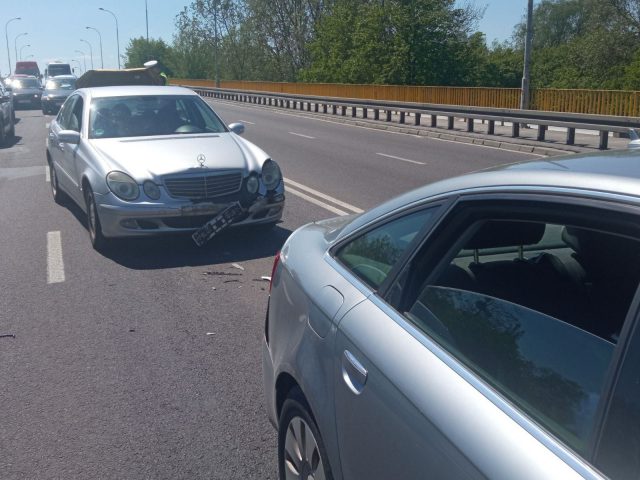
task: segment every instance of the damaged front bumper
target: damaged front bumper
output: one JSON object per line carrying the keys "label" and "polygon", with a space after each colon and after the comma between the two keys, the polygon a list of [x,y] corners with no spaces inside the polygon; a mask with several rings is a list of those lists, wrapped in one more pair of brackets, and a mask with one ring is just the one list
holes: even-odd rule
{"label": "damaged front bumper", "polygon": [[[100,223],[104,237],[126,237],[149,236],[172,233],[191,233],[197,230],[223,210],[235,201],[215,203],[211,202],[201,202],[197,203],[186,201],[169,205],[146,203],[129,203],[118,200],[112,193],[104,195],[95,194]],[[258,196],[248,202],[242,202],[243,212],[230,227],[272,224],[278,222],[283,214],[285,197],[282,189],[263,196]]]}

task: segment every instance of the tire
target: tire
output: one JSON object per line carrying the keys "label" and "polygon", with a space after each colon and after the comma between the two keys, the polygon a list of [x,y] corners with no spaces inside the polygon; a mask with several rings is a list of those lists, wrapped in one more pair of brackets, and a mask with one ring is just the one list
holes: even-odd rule
{"label": "tire", "polygon": [[92,246],[95,250],[100,251],[105,250],[109,244],[108,240],[103,235],[94,195],[90,187],[87,185],[85,192],[85,198],[87,214],[87,226]]}
{"label": "tire", "polygon": [[[312,478],[316,480],[333,480],[332,474],[323,441],[316,424],[309,412],[309,408],[299,391],[294,391],[294,395],[289,397],[284,403],[278,424],[278,464],[280,480],[287,480]],[[299,440],[304,437],[303,443]],[[311,447],[309,452],[307,447]]]}
{"label": "tire", "polygon": [[60,189],[56,171],[52,161],[49,161],[48,164],[50,176],[50,186],[52,194],[54,201],[58,204],[63,204],[65,199],[65,193]]}
{"label": "tire", "polygon": [[0,147],[6,147],[8,143],[7,139],[7,135],[5,132],[5,125],[0,120]]}
{"label": "tire", "polygon": [[9,139],[13,140],[15,136],[15,122],[12,118],[11,120],[11,124],[8,136]]}

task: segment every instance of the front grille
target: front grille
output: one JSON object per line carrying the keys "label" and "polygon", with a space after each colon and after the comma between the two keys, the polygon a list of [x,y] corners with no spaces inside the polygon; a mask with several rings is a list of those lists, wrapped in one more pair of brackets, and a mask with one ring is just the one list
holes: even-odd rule
{"label": "front grille", "polygon": [[241,189],[242,183],[242,172],[232,172],[230,173],[210,173],[203,175],[192,175],[165,177],[164,182],[166,188],[169,194],[174,198],[195,199],[193,200],[210,199],[235,193]]}

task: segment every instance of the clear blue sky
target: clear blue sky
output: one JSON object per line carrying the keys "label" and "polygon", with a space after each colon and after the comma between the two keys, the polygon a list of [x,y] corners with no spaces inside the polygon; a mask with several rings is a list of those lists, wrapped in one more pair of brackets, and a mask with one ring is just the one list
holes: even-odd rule
{"label": "clear blue sky", "polygon": [[[79,39],[86,40],[92,44],[94,68],[100,68],[100,49],[98,35],[95,31],[84,29],[88,25],[99,30],[102,36],[104,63],[104,68],[117,68],[117,58],[115,22],[111,15],[97,9],[101,7],[112,11],[118,17],[120,40],[120,51],[122,55],[130,39],[146,35],[145,16],[145,0],[0,0],[0,73],[6,74],[8,69],[7,46],[5,40],[5,23],[13,17],[22,17],[20,21],[13,21],[7,26],[11,61],[15,65],[14,41],[20,56],[22,45],[22,59],[32,54],[42,70],[48,61],[55,60],[70,62],[77,59],[83,67],[86,60],[87,68],[91,67],[88,45]],[[470,3],[487,7],[484,17],[478,25],[479,30],[485,32],[489,43],[496,39],[501,41],[510,37],[514,26],[526,11],[526,0],[457,0],[458,4]],[[149,37],[161,38],[170,43],[175,29],[175,16],[193,0],[147,0],[149,22]],[[75,50],[85,51],[86,59],[80,54]],[[15,37],[24,32],[28,32],[26,36]]]}

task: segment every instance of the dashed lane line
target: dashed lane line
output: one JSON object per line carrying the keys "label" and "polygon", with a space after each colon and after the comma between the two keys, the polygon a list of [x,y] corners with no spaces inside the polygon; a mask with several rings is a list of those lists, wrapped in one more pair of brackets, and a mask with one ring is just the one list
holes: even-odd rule
{"label": "dashed lane line", "polygon": [[239,121],[243,123],[249,124],[251,125],[255,125],[255,122],[253,122],[245,120],[240,119]]}
{"label": "dashed lane line", "polygon": [[311,203],[321,207],[331,212],[341,216],[349,215],[350,213],[332,206],[324,202],[292,188],[288,187],[286,191],[287,192],[299,197]]}
{"label": "dashed lane line", "polygon": [[306,135],[298,133],[292,132],[288,132],[289,134],[300,137],[308,139],[315,139],[316,137]]}
{"label": "dashed lane line", "polygon": [[48,184],[50,181],[50,171],[48,166],[45,166],[45,180]]}
{"label": "dashed lane line", "polygon": [[47,284],[60,283],[65,282],[65,275],[63,258],[62,253],[62,247],[60,231],[52,231],[47,233]]}
{"label": "dashed lane line", "polygon": [[424,164],[426,163],[413,160],[400,157],[383,153],[376,153],[377,155],[402,161],[409,163],[420,165],[426,165]]}
{"label": "dashed lane line", "polygon": [[289,185],[313,195],[328,201],[347,210],[348,210],[352,213],[362,213],[364,210],[342,201],[323,193],[287,178],[284,178],[285,182],[287,185],[287,191],[290,191]]}

